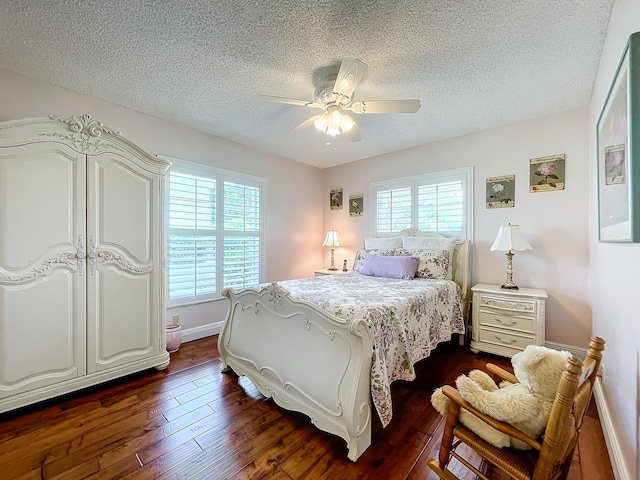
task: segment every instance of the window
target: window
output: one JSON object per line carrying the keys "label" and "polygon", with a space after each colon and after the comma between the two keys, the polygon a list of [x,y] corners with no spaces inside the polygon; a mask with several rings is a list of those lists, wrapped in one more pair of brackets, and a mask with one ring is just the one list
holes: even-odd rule
{"label": "window", "polygon": [[171,159],[172,163],[168,177],[168,238],[167,242],[168,256],[167,306],[173,306],[205,301],[219,298],[221,290],[226,287],[238,288],[257,284],[263,282],[263,221],[262,202],[266,180],[259,178],[225,171],[211,167],[199,166]]}
{"label": "window", "polygon": [[373,236],[385,236],[409,228],[416,228],[425,232],[433,232],[461,238],[470,238],[471,230],[472,167],[464,168],[374,183],[370,184],[370,193],[373,200],[372,231]]}

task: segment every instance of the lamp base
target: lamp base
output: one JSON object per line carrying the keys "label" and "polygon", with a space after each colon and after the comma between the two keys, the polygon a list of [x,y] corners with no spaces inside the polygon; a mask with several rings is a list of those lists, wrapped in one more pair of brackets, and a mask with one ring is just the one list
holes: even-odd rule
{"label": "lamp base", "polygon": [[507,277],[505,283],[500,287],[503,289],[507,289],[518,290],[519,288],[512,280],[512,272],[513,274],[512,261],[513,254],[510,250],[506,252],[507,260]]}
{"label": "lamp base", "polygon": [[332,245],[331,250],[331,261],[330,265],[327,270],[332,271],[336,271],[337,269],[337,268],[334,263],[334,248]]}

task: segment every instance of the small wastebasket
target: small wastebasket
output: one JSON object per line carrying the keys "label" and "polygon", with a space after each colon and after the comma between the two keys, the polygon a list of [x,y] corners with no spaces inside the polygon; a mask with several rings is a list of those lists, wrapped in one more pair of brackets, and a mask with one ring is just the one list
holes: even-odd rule
{"label": "small wastebasket", "polygon": [[166,348],[169,353],[176,352],[180,347],[182,339],[181,325],[166,325]]}

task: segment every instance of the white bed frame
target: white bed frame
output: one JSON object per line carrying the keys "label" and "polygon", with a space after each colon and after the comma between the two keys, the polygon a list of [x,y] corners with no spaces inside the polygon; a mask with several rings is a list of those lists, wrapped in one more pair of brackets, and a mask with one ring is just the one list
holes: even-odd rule
{"label": "white bed frame", "polygon": [[[349,460],[356,461],[371,443],[372,405],[370,389],[370,379],[373,345],[365,322],[361,320],[347,322],[307,302],[294,299],[286,289],[274,282],[261,288],[250,288],[237,291],[226,289],[221,293],[230,300],[230,307],[218,341],[224,372],[230,368],[238,375],[247,377],[266,397],[270,397],[282,408],[306,414],[319,429],[336,435],[346,440]],[[465,320],[469,302],[469,241],[459,241],[454,252],[454,277],[463,291]]]}

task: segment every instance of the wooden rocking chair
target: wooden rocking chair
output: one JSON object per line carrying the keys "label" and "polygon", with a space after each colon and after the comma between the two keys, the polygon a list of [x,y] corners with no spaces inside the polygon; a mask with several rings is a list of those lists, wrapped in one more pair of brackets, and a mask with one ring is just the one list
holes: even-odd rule
{"label": "wooden rocking chair", "polygon": [[[451,400],[445,423],[438,459],[430,459],[427,464],[441,478],[447,480],[457,480],[456,476],[447,468],[449,463],[454,457],[481,478],[487,480],[486,476],[457,452],[456,448],[463,444],[467,445],[483,458],[514,479],[523,480],[545,480],[566,478],[570,466],[585,412],[590,402],[594,383],[600,364],[605,342],[602,338],[593,337],[590,342],[584,363],[572,356],[569,360],[562,375],[548,422],[542,438],[532,438],[509,424],[494,419],[478,411],[464,400],[456,389],[450,386],[445,386],[442,391]],[[511,448],[497,448],[487,442],[457,421],[461,407],[466,409],[496,429],[510,436],[521,440],[531,446],[532,450],[524,451]],[[516,377],[497,366],[488,363],[487,370],[491,373],[513,383],[517,383]]]}

